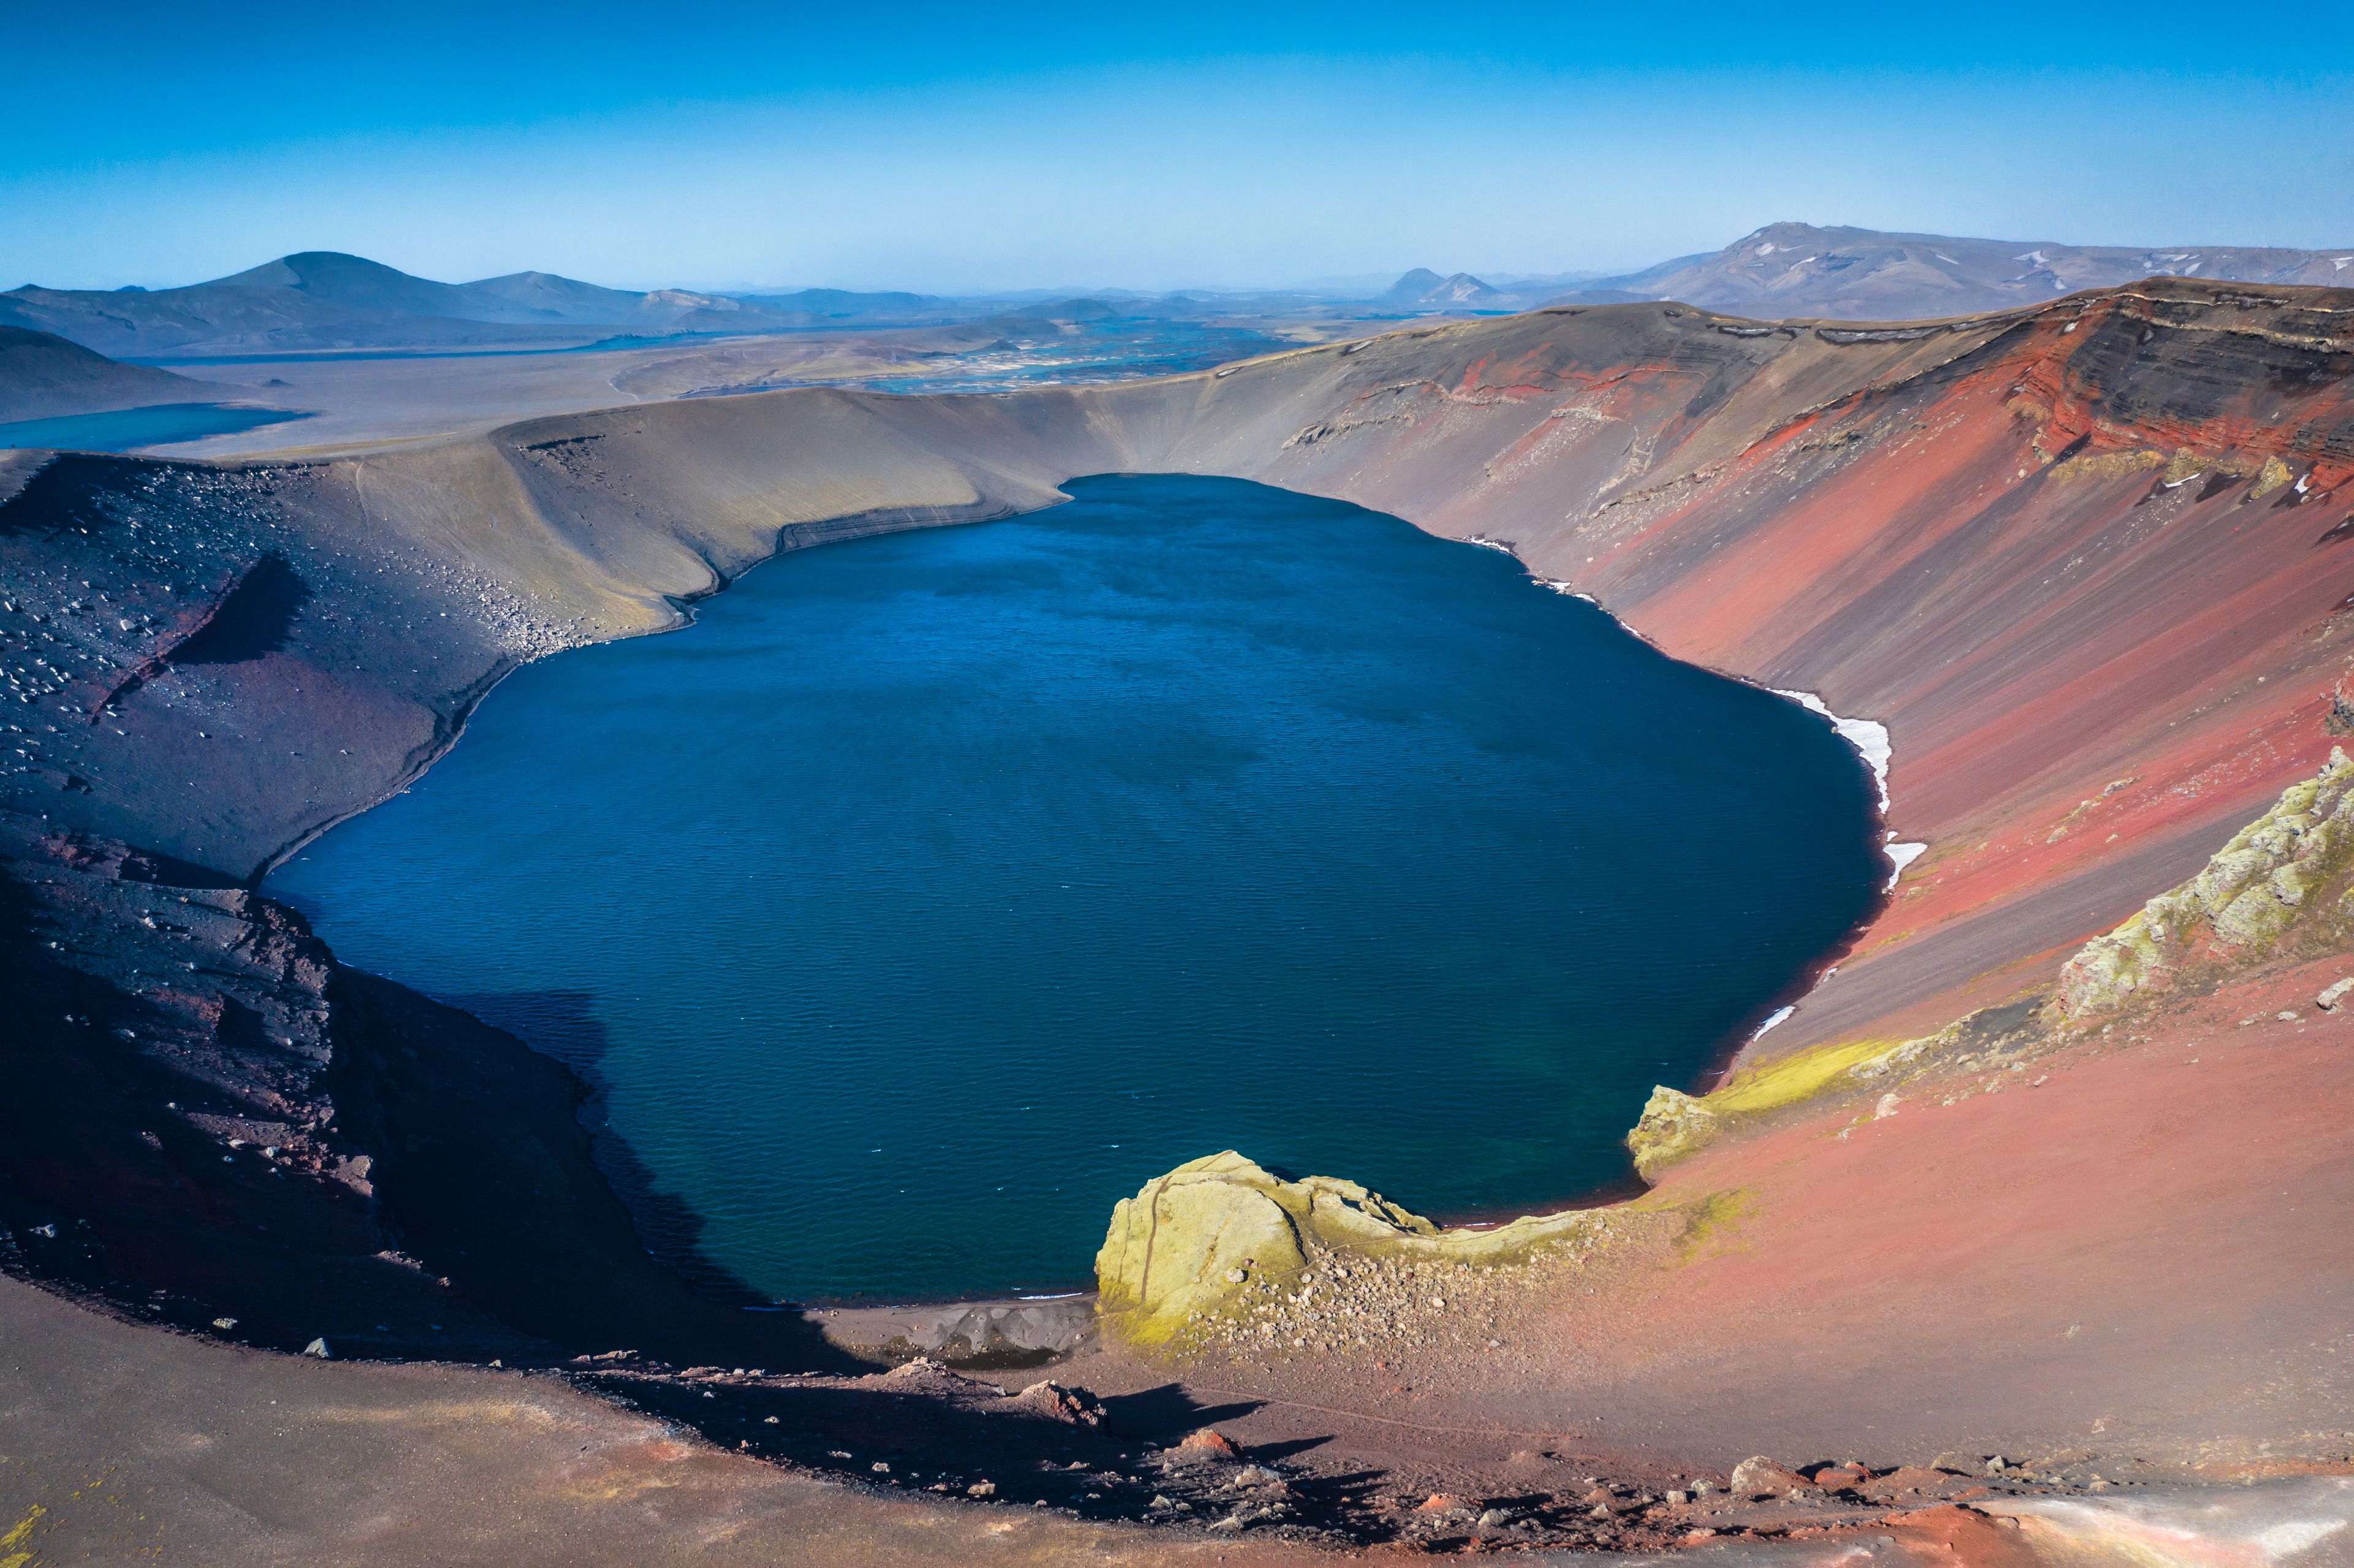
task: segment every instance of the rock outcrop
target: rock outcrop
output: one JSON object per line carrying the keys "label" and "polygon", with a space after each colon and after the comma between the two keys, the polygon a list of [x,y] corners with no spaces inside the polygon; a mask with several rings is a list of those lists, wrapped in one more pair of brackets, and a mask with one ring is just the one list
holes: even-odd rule
{"label": "rock outcrop", "polygon": [[1970,1038],[1983,1039],[2002,1027],[1993,1015],[1981,1012],[1930,1035],[1902,1041],[1872,1040],[1830,1043],[1741,1070],[1707,1095],[1698,1097],[1663,1086],[1657,1086],[1626,1140],[1639,1173],[1649,1180],[1668,1165],[1709,1145],[1734,1127],[1826,1095],[1882,1087],[1887,1075]]}
{"label": "rock outcrop", "polygon": [[[2006,1041],[2014,1051],[2055,1028],[2105,1017],[2187,980],[2193,981],[2294,948],[2344,948],[2354,937],[2354,758],[2335,747],[2318,774],[2290,786],[2275,804],[2235,833],[2196,875],[2159,895],[2113,930],[2087,942],[2063,967],[2040,1017],[2024,1017],[2032,1001],[1978,1012],[1933,1034],[1895,1043],[1875,1040],[1833,1042],[1743,1068],[1704,1097],[1659,1086],[1626,1139],[1640,1173],[1648,1180],[1744,1123],[1825,1096],[1882,1090],[1914,1073]],[[2321,1011],[2333,1011],[2345,992],[2333,988],[2316,1000]]]}
{"label": "rock outcrop", "polygon": [[1522,1217],[1493,1229],[1443,1228],[1352,1181],[1318,1176],[1285,1181],[1233,1150],[1182,1164],[1117,1204],[1096,1265],[1100,1318],[1106,1333],[1136,1345],[1185,1348],[1210,1318],[1248,1294],[1285,1287],[1317,1259],[1333,1255],[1434,1265],[1490,1265],[1524,1256],[1537,1248],[1582,1236],[1596,1222],[1585,1211]]}
{"label": "rock outcrop", "polygon": [[2054,1021],[2079,1021],[2115,1012],[2200,969],[2221,963],[2254,961],[2271,955],[2296,927],[2327,926],[2326,938],[2343,938],[2350,921],[2346,895],[2329,896],[2354,863],[2354,760],[2334,747],[2327,763],[2315,777],[2289,787],[2276,804],[2232,837],[2197,875],[2157,896],[2116,928],[2090,941],[2063,967],[2052,1011]]}

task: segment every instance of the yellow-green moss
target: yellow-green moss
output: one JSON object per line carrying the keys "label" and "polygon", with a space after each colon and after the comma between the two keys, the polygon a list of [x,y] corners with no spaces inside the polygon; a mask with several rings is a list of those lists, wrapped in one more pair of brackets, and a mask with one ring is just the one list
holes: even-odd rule
{"label": "yellow-green moss", "polygon": [[1943,1034],[1908,1041],[1872,1039],[1832,1042],[1744,1069],[1706,1097],[1695,1097],[1662,1086],[1656,1087],[1639,1120],[1626,1139],[1639,1172],[1649,1180],[1663,1168],[1712,1143],[1731,1125],[1806,1101],[1830,1091],[1861,1086],[1863,1081],[1918,1054],[1943,1038]]}
{"label": "yellow-green moss", "polygon": [[2167,454],[2154,450],[2132,450],[2102,453],[2085,453],[2059,463],[2051,469],[2049,477],[2053,481],[2062,482],[2089,479],[2112,479],[2165,467],[2168,461]]}
{"label": "yellow-green moss", "polygon": [[1190,1349],[1197,1328],[1227,1311],[1246,1288],[1266,1278],[1285,1279],[1306,1267],[1310,1250],[1427,1264],[1494,1266],[1596,1229],[1602,1223],[1587,1211],[1523,1217],[1490,1230],[1444,1229],[1352,1181],[1321,1176],[1284,1181],[1231,1150],[1182,1165],[1117,1204],[1097,1262],[1099,1317],[1106,1333],[1139,1347]]}
{"label": "yellow-green moss", "polygon": [[0,1568],[28,1568],[35,1563],[35,1552],[28,1548],[32,1533],[48,1511],[43,1506],[36,1504],[31,1506],[15,1526],[0,1536]]}
{"label": "yellow-green moss", "polygon": [[2319,774],[2288,787],[2275,804],[2240,831],[2194,877],[2159,895],[2115,929],[2090,941],[2064,965],[2052,1007],[2054,1021],[2079,1020],[2115,1011],[2190,969],[2220,961],[2247,962],[2269,955],[2314,902],[2313,895],[2354,863],[2354,762],[2335,747]]}

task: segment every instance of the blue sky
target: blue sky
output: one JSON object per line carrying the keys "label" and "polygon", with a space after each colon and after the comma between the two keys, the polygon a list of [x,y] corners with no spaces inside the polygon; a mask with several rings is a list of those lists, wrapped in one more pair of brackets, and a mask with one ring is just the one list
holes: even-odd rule
{"label": "blue sky", "polygon": [[469,278],[536,267],[622,286],[840,285],[972,291],[1002,286],[1266,286],[1425,266],[1501,273],[1626,268],[1709,249],[1776,218],[2085,243],[2354,244],[2354,69],[2343,65],[2344,3],[2228,13],[2180,5],[1773,6],[1038,6],[407,4],[341,15],[312,5],[65,6],[10,19],[0,114],[0,281],[90,287],[196,281],[299,249],[351,249],[431,277]]}

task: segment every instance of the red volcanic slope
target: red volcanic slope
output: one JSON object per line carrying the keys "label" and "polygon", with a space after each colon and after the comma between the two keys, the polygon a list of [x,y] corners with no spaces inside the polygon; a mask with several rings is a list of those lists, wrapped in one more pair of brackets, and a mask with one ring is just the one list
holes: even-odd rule
{"label": "red volcanic slope", "polygon": [[1557,352],[1575,323],[1511,356],[1481,355],[1418,387],[1361,395],[1368,418],[1250,468],[1257,475],[1397,509],[1440,532],[1510,539],[1538,572],[1585,590],[1672,653],[1778,687],[1818,691],[1838,713],[1885,722],[1893,740],[1891,828],[1930,847],[1833,977],[1767,1042],[1777,1054],[1839,1036],[1923,1033],[1972,1006],[2047,980],[2057,956],[2197,866],[2231,830],[2323,757],[2331,685],[2349,664],[2354,453],[2354,294],[2282,291],[2241,296],[2170,286],[2089,297],[1985,328],[1939,364],[1819,397],[1803,336],[1734,385],[1682,340],[1649,362],[1596,366]]}

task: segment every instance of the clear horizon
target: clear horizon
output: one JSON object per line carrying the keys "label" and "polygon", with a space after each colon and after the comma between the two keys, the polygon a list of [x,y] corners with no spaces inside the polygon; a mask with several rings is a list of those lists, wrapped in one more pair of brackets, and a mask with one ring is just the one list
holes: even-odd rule
{"label": "clear horizon", "polygon": [[662,16],[598,4],[478,13],[422,0],[397,26],[274,4],[239,5],[230,18],[135,3],[98,21],[48,14],[16,23],[16,79],[0,111],[0,287],[161,287],[205,281],[302,249],[340,249],[448,281],[538,269],[621,288],[839,287],[970,294],[1037,288],[1275,288],[1424,267],[1486,275],[1625,270],[1722,245],[1774,220],[2088,245],[2354,245],[2354,71],[2278,64],[2236,49],[2225,67],[2093,65],[2115,39],[2203,37],[2209,16],[2170,5],[1984,8],[1965,18],[1888,19],[1859,6],[1818,7],[1800,26],[1702,9],[1670,32],[1601,12],[1433,26],[1426,10],[1297,7],[1276,18],[1226,8],[1119,18],[1062,6],[984,14],[917,6],[866,18],[705,6]]}

